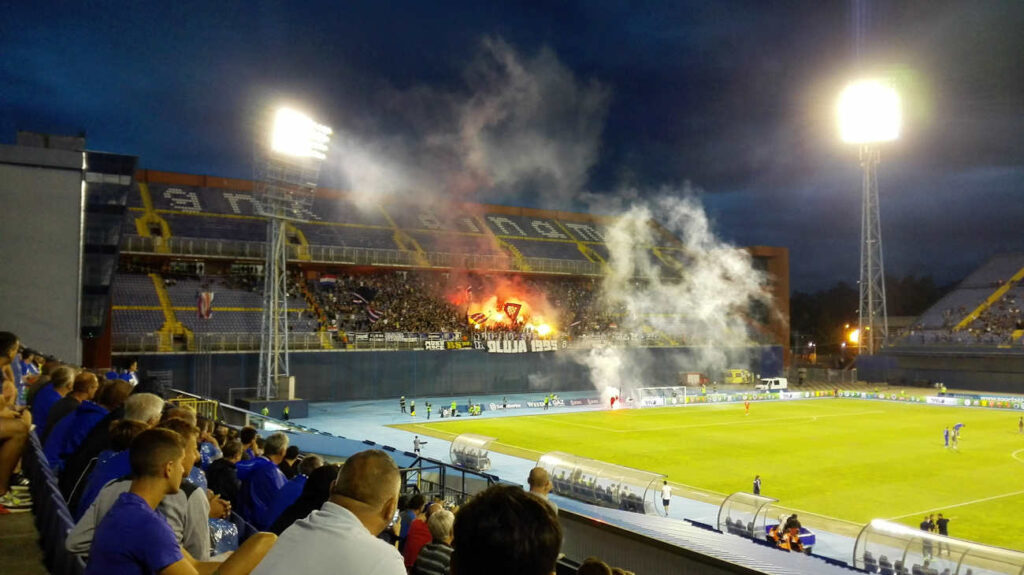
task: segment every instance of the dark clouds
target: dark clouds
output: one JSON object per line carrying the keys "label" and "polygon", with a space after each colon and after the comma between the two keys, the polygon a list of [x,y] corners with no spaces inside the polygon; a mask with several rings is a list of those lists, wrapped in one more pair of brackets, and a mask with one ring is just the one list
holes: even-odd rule
{"label": "dark clouds", "polygon": [[688,182],[705,191],[704,200],[718,232],[731,242],[789,246],[794,288],[811,289],[858,277],[860,184],[856,152],[837,143],[831,109],[842,81],[859,69],[882,70],[898,76],[908,104],[905,138],[884,151],[880,186],[887,269],[891,274],[934,274],[940,282],[958,279],[994,252],[1024,249],[1024,65],[1024,2],[903,1],[899,2],[526,2],[370,3],[180,2],[160,7],[125,3],[20,3],[6,7],[0,38],[0,139],[9,139],[16,128],[58,132],[88,131],[91,148],[140,155],[143,167],[248,178],[255,110],[282,97],[302,103],[341,133],[335,153],[347,152],[324,177],[340,186],[362,165],[375,182],[428,182],[436,188],[483,187],[525,204],[580,208],[583,199],[622,190],[655,190]]}

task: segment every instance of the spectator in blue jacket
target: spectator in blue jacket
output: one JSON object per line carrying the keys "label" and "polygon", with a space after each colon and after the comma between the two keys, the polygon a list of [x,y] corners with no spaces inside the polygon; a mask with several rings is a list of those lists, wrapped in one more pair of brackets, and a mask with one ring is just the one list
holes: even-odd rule
{"label": "spectator in blue jacket", "polygon": [[242,484],[240,493],[241,515],[260,531],[266,530],[271,525],[270,508],[279,491],[286,484],[286,478],[277,466],[283,460],[289,441],[285,433],[277,432],[266,438],[263,454],[252,459],[237,464],[237,475]]}
{"label": "spectator in blue jacket", "polygon": [[131,475],[131,467],[128,449],[133,438],[151,427],[146,423],[130,420],[118,420],[112,427],[110,432],[111,448],[102,452],[98,457],[97,463],[89,477],[88,482],[79,501],[79,506],[75,513],[75,520],[78,521],[95,499],[102,488],[111,481]]}
{"label": "spectator in blue jacket", "polygon": [[311,453],[299,461],[297,466],[298,474],[287,482],[281,489],[274,500],[269,513],[269,526],[273,524],[283,511],[292,505],[299,498],[303,491],[308,478],[311,473],[323,465],[322,457]]}

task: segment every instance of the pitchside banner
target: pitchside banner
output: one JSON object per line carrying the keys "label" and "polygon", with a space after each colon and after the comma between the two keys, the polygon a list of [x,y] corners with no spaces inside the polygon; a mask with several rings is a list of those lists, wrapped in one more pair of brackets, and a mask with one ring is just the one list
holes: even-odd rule
{"label": "pitchside banner", "polygon": [[530,341],[518,340],[502,340],[500,341],[486,341],[486,348],[489,353],[517,353],[540,352],[557,351],[559,347],[558,341],[546,340],[534,340]]}

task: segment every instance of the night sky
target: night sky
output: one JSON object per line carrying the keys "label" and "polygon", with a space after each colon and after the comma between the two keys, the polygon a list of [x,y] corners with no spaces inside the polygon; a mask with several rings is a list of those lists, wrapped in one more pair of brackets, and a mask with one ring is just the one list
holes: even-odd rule
{"label": "night sky", "polygon": [[806,291],[858,280],[861,174],[856,149],[838,142],[833,112],[838,90],[850,77],[883,74],[894,79],[905,100],[904,137],[883,149],[879,180],[887,274],[933,275],[939,283],[958,281],[993,254],[1024,249],[1024,1],[689,2],[254,2],[5,2],[0,23],[0,142],[13,143],[15,130],[87,134],[89,149],[139,155],[141,168],[250,178],[258,112],[280,101],[295,103],[337,131],[320,184],[368,194],[428,194],[466,200],[608,213],[617,202],[688,190],[699,193],[721,237],[741,245],[778,245],[790,248],[792,288]]}

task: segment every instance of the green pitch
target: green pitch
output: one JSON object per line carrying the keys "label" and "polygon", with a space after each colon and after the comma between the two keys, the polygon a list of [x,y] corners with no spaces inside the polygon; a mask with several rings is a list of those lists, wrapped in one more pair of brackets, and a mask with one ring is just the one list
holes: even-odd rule
{"label": "green pitch", "polygon": [[[469,418],[426,424],[398,425],[407,430],[448,439],[466,431],[499,438],[494,450],[532,459],[547,451],[562,451],[667,475],[671,483],[681,486],[677,493],[686,497],[689,486],[704,493],[701,498],[711,501],[736,491],[749,491],[754,474],[762,475],[762,494],[779,499],[779,506],[800,510],[809,525],[849,534],[874,517],[889,519],[917,527],[925,514],[943,512],[950,521],[951,536],[1024,551],[1020,535],[1024,509],[1024,434],[1018,433],[1016,412],[844,399],[821,400],[752,403],[749,416],[739,404],[549,414],[482,419]],[[959,422],[965,423],[958,450],[943,448],[942,430]]]}

